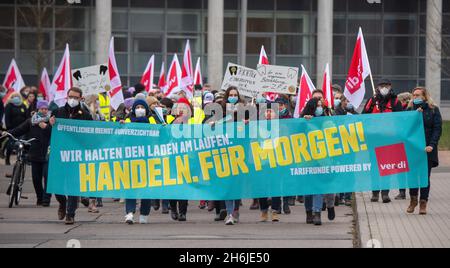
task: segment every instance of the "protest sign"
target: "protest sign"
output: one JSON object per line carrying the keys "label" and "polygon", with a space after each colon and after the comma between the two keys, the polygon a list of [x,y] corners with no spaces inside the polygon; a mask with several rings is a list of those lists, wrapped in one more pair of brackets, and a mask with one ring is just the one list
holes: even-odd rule
{"label": "protest sign", "polygon": [[257,86],[257,82],[260,78],[257,71],[253,69],[238,65],[237,64],[229,63],[227,67],[221,89],[226,90],[230,87],[233,86],[237,88],[242,96],[250,97],[253,98],[257,96],[259,92],[259,90]]}
{"label": "protest sign", "polygon": [[83,91],[83,95],[94,95],[105,92],[109,91],[110,87],[110,81],[107,64],[98,65],[72,70],[72,74],[73,86],[79,88]]}
{"label": "protest sign", "polygon": [[270,92],[282,94],[288,94],[295,95],[297,87],[298,82],[299,68],[291,67],[268,65],[257,65],[257,71],[260,77],[257,81],[256,85],[258,89],[262,92]]}

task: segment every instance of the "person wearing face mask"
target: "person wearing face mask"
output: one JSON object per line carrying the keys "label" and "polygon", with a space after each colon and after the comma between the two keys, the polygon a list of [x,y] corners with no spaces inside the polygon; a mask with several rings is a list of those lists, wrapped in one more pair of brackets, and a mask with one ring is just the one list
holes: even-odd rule
{"label": "person wearing face mask", "polygon": [[[317,226],[322,225],[321,216],[325,200],[325,206],[328,210],[328,220],[335,220],[335,208],[334,210],[335,194],[326,194],[324,195],[308,195],[304,197],[305,208],[307,216],[306,220],[307,224],[313,224]],[[301,118],[304,118],[308,120],[318,117],[331,116],[330,110],[325,108],[324,107],[324,103],[320,97],[322,90],[316,90],[313,94],[313,98],[307,102],[306,106],[301,114]]]}
{"label": "person wearing face mask", "polygon": [[174,105],[173,101],[171,99],[167,98],[162,98],[160,102],[160,107],[162,108],[162,112],[164,117],[165,122],[168,124],[172,124],[175,119],[176,118],[172,115],[171,114],[172,109]]}
{"label": "person wearing face mask", "polygon": [[335,115],[339,116],[346,115],[355,115],[359,114],[355,111],[354,107],[343,94],[341,94],[339,99],[335,99],[334,101],[335,107]]}
{"label": "person wearing face mask", "polygon": [[[24,105],[22,97],[20,93],[15,92],[10,95],[7,102],[5,109],[5,123],[7,131],[14,129],[20,125],[28,119],[28,115],[26,106]],[[10,165],[10,157],[12,152],[14,148],[14,143],[10,138],[6,147],[5,160],[5,165]]]}
{"label": "person wearing face mask", "polygon": [[36,139],[31,145],[28,155],[28,159],[31,163],[32,169],[32,179],[37,199],[36,205],[39,206],[50,207],[51,195],[46,193],[48,162],[47,154],[50,142],[52,125],[54,124],[54,120],[51,120],[50,114],[48,110],[48,102],[44,100],[37,103],[37,112],[30,118],[17,127],[9,131],[8,132],[14,136],[18,137],[26,135],[26,139]]}
{"label": "person wearing face mask", "polygon": [[[398,112],[402,112],[403,110],[401,103],[398,99],[392,88],[392,84],[390,80],[386,79],[383,79],[378,83],[375,96],[369,99],[363,109],[363,114],[374,114],[383,113]],[[389,190],[381,190],[382,199],[383,203],[390,203]],[[373,191],[372,194],[371,202],[378,202],[379,200],[380,191]]]}
{"label": "person wearing face mask", "polygon": [[[69,89],[67,95],[67,102],[65,106],[59,108],[54,111],[54,116],[58,119],[85,120],[91,120],[93,119],[89,112],[82,109],[81,104],[83,98],[83,94],[81,89],[74,87]],[[78,207],[79,197],[71,196],[56,195],[56,198],[59,203],[58,214],[58,218],[62,221],[65,217],[65,225],[73,225],[75,222],[75,215],[77,207]]]}
{"label": "person wearing face mask", "polygon": [[26,86],[24,87],[20,90],[20,94],[21,94],[23,100],[27,100],[26,99],[31,91],[31,87]]}
{"label": "person wearing face mask", "polygon": [[419,189],[410,189],[410,194],[411,198],[407,213],[414,213],[415,209],[419,203],[420,200],[420,206],[419,215],[426,215],[430,191],[430,179],[432,168],[435,168],[439,166],[438,150],[438,145],[442,132],[442,117],[439,108],[434,103],[427,89],[423,87],[418,87],[413,90],[413,98],[408,107],[408,111],[417,111],[422,113],[424,124],[426,146],[425,151],[427,152],[428,168],[428,186],[420,189],[420,199],[419,198]]}
{"label": "person wearing face mask", "polygon": [[[146,101],[141,99],[136,99],[132,107],[131,113],[129,118],[125,120],[121,120],[120,123],[123,124],[130,122],[135,123],[145,123],[149,124],[150,110]],[[134,224],[134,214],[136,213],[137,199],[125,199],[125,211],[126,209],[125,222],[129,225]],[[141,199],[140,211],[139,224],[148,224],[148,216],[150,215],[151,205],[151,199]]]}

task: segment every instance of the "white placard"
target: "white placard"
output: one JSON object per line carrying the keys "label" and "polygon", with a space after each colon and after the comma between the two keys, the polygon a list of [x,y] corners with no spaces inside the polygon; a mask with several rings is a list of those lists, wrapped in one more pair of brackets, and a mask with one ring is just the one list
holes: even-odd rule
{"label": "white placard", "polygon": [[83,95],[93,95],[109,91],[110,89],[110,81],[108,69],[107,64],[101,64],[103,65],[98,65],[72,70],[72,76],[73,86],[79,88],[83,91]]}
{"label": "white placard", "polygon": [[257,71],[249,68],[232,63],[229,63],[226,71],[221,89],[225,90],[232,86],[237,87],[239,91],[242,96],[251,97],[255,97],[259,94],[259,90],[257,86],[257,83],[260,77]]}
{"label": "white placard", "polygon": [[298,82],[299,68],[291,67],[268,65],[258,65],[257,68],[258,75],[260,76],[256,83],[257,88],[262,92],[270,92],[284,94],[296,94],[296,90]]}

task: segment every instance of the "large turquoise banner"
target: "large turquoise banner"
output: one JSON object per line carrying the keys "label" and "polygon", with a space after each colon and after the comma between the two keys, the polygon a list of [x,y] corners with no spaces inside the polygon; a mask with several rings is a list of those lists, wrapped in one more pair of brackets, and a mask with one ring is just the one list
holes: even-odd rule
{"label": "large turquoise banner", "polygon": [[427,187],[427,159],[422,116],[418,111],[388,114],[315,118],[309,121],[299,119],[208,125],[173,125],[127,124],[66,120],[59,119],[53,128],[50,153],[48,192],[76,196],[114,198],[212,200],[231,200],[235,199],[367,191],[372,190]]}

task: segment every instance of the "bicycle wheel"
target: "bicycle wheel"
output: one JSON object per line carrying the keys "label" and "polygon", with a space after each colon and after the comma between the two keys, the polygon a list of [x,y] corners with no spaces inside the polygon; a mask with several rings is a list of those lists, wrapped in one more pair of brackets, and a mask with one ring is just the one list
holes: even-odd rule
{"label": "bicycle wheel", "polygon": [[23,187],[24,179],[25,175],[26,167],[24,163],[21,163],[20,168],[19,167],[20,172],[17,172],[20,174],[19,179],[20,180],[16,181],[17,187],[17,194],[15,200],[15,205],[18,206],[21,199],[21,196]]}
{"label": "bicycle wheel", "polygon": [[10,185],[11,189],[9,199],[9,208],[13,208],[12,207],[15,202],[17,205],[18,184],[16,183],[19,182],[21,171],[20,172],[21,166],[17,161],[14,167]]}

